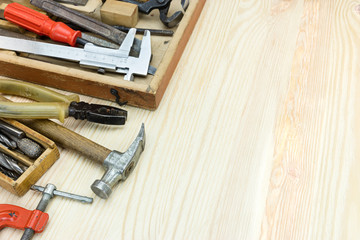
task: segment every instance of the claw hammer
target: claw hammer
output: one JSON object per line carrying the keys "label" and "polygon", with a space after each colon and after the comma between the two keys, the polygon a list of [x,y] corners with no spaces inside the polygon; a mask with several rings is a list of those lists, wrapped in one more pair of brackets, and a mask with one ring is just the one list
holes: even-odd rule
{"label": "claw hammer", "polygon": [[[126,152],[121,152],[114,150],[112,151],[70,130],[50,120],[38,120],[26,119],[18,121],[47,137],[51,139],[61,146],[65,148],[77,151],[88,158],[104,165],[105,173],[101,179],[94,182],[91,186],[92,191],[101,198],[106,199],[111,195],[113,187],[120,181],[124,181],[129,175],[135,167],[145,147],[145,128],[143,123],[137,136]],[[7,99],[0,95],[0,101],[10,101]]]}

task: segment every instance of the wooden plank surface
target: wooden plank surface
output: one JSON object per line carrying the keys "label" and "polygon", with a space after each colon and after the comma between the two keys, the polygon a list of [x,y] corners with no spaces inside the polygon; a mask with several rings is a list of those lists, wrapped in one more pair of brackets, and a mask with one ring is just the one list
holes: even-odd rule
{"label": "wooden plank surface", "polygon": [[[288,239],[358,239],[360,232],[360,151],[358,146],[360,139],[359,79],[360,47],[360,1],[322,0],[302,1],[280,0],[236,0],[222,1],[208,0],[162,101],[156,112],[127,107],[130,116],[125,127],[109,127],[68,119],[65,126],[111,149],[125,151],[136,135],[142,122],[146,124],[147,139],[146,148],[136,169],[127,181],[115,187],[112,197],[106,201],[96,198],[91,207],[60,198],[53,199],[49,206],[50,222],[45,231],[33,239]],[[103,168],[72,151],[61,149],[61,157],[49,171],[40,179],[39,184],[54,183],[61,190],[94,197],[89,187],[94,180],[102,176]],[[40,199],[39,193],[30,192],[20,199],[0,188],[0,202],[14,204],[31,209],[35,208]],[[21,230],[5,229],[0,232],[0,239],[20,239]],[[109,102],[82,96],[82,100],[100,103]]]}

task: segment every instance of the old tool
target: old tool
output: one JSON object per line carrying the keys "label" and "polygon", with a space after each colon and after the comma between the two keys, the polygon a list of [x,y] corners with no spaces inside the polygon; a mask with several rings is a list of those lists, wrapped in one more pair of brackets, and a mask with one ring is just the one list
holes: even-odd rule
{"label": "old tool", "polygon": [[[49,120],[37,120],[23,119],[19,121],[41,134],[46,136],[65,148],[74,150],[82,154],[88,158],[103,164],[106,171],[101,180],[96,180],[91,187],[95,194],[102,198],[107,199],[113,191],[110,189],[120,181],[125,181],[132,171],[134,170],[145,147],[145,128],[143,123],[136,138],[127,150],[122,153],[116,150],[112,151],[56,123]],[[0,95],[0,101],[9,101]]]}
{"label": "old tool", "polygon": [[25,137],[25,132],[11,125],[0,119],[0,131],[2,131],[16,137],[20,139],[21,138]]}
{"label": "old tool", "polygon": [[0,167],[0,172],[13,180],[17,180],[19,177],[19,175],[13,172],[8,170],[5,168],[1,166]]}
{"label": "old tool", "polygon": [[5,146],[10,149],[14,149],[18,147],[17,146],[16,142],[11,140],[10,138],[5,135],[1,133],[0,134],[0,143],[4,145]]}
{"label": "old tool", "polygon": [[[158,9],[160,13],[160,19],[165,26],[170,27],[168,28],[174,27],[180,22],[184,15],[183,11],[176,11],[173,15],[169,17],[167,16],[171,5],[172,0],[149,0],[145,2],[142,2],[134,0],[123,0],[121,1],[127,2],[138,5],[138,10],[143,13],[148,14],[155,9]],[[181,4],[184,10],[185,12],[189,4],[189,0],[181,0]]]}
{"label": "old tool", "polygon": [[[166,36],[173,36],[174,32],[175,31],[170,30],[154,29],[148,29],[140,28],[136,28],[136,30],[138,34],[142,34],[146,31],[148,30],[151,34],[151,35]],[[131,28],[126,27],[122,26],[112,26],[115,28],[120,30],[124,32],[128,32]]]}
{"label": "old tool", "polygon": [[145,128],[143,123],[137,136],[126,152],[112,151],[64,127],[51,121],[41,120],[20,120],[21,122],[42,134],[50,138],[63,147],[74,150],[95,161],[102,163],[106,171],[102,178],[100,180],[96,180],[91,186],[91,188],[96,195],[106,200],[112,194],[112,188],[120,181],[125,181],[137,164],[141,154],[145,147]]}
{"label": "old tool", "polygon": [[23,154],[33,159],[37,158],[42,154],[43,150],[43,149],[39,144],[32,140],[26,137],[25,132],[11,125],[0,119],[0,142],[2,142],[7,146],[12,149],[14,149],[18,150]]}
{"label": "old tool", "polygon": [[54,1],[62,3],[71,4],[77,6],[85,6],[87,4],[88,0],[56,0]]}
{"label": "old tool", "polygon": [[21,96],[42,102],[23,103],[1,102],[0,109],[0,117],[17,119],[32,118],[38,119],[51,118],[56,118],[63,122],[66,117],[70,116],[76,119],[86,120],[102,124],[119,125],[124,125],[127,117],[127,111],[122,109],[109,106],[79,102],[79,96],[74,94],[68,95],[64,95],[38,85],[19,81],[4,79],[0,79],[0,92],[13,95]]}
{"label": "old tool", "polygon": [[9,156],[1,152],[0,153],[0,164],[2,167],[19,175],[21,175],[24,171],[17,163],[16,161]]}
{"label": "old tool", "polygon": [[81,38],[81,31],[75,31],[62,22],[56,22],[52,20],[47,16],[34,10],[24,6],[18,3],[12,3],[8,4],[4,10],[4,17],[5,19],[39,35],[43,36],[44,35],[49,37],[55,41],[66,43],[72,46],[78,45],[84,45],[88,42]]}
{"label": "old tool", "polygon": [[[115,42],[121,45],[126,37],[126,33],[120,31],[116,29],[93,18],[84,15],[79,12],[69,8],[52,0],[31,0],[30,3],[35,6],[62,19],[66,20],[83,28]],[[139,55],[141,48],[141,41],[135,38],[131,43],[131,47],[132,55],[137,56]]]}
{"label": "old tool", "polygon": [[6,227],[9,227],[18,229],[25,230],[21,240],[28,240],[32,238],[35,233],[39,233],[43,232],[48,221],[49,216],[45,211],[51,199],[55,196],[59,196],[82,202],[83,203],[92,203],[93,199],[88,197],[77,195],[56,190],[56,186],[52,184],[47,184],[45,188],[38,186],[34,185],[30,188],[36,191],[40,191],[43,195],[36,209],[32,211],[16,206],[8,204],[0,204],[0,230]]}
{"label": "old tool", "polygon": [[45,43],[0,36],[0,48],[10,50],[35,54],[43,56],[53,57],[73,61],[79,62],[81,66],[89,68],[104,69],[102,70],[125,74],[124,79],[129,81],[133,80],[133,74],[146,76],[148,71],[151,58],[151,41],[149,32],[145,32],[142,42],[139,57],[135,57],[129,56],[130,49],[135,36],[136,30],[132,29],[127,35],[119,49],[115,50],[96,46],[90,43],[85,44],[84,48],[75,48]]}
{"label": "old tool", "polygon": [[16,142],[16,150],[18,150],[23,154],[27,156],[32,159],[36,159],[37,158],[42,154],[44,150],[43,149],[39,144],[32,140],[26,137],[20,138],[18,138],[9,134],[6,135],[11,139]]}

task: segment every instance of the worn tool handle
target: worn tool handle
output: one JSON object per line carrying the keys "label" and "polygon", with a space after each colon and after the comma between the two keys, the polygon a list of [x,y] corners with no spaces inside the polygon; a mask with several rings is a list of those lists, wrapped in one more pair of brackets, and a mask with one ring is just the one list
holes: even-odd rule
{"label": "worn tool handle", "polygon": [[[47,137],[63,147],[74,150],[82,154],[88,158],[96,161],[102,164],[106,158],[112,151],[82,136],[50,120],[23,120],[19,120],[19,121],[36,131]],[[0,95],[0,101],[9,101],[9,100]]]}
{"label": "worn tool handle", "polygon": [[45,136],[54,141],[61,146],[65,148],[74,150],[80,153],[88,158],[96,161],[102,164],[106,158],[112,151],[92,141],[87,138],[80,135],[52,121],[48,120],[20,120],[21,124],[22,123]]}
{"label": "worn tool handle", "polygon": [[4,18],[28,30],[36,33],[40,35],[44,35],[49,37],[55,41],[67,43],[72,46],[75,46],[77,38],[81,37],[81,31],[75,31],[62,22],[56,22],[52,20],[47,16],[34,10],[17,3],[12,3],[7,5],[4,11]]}

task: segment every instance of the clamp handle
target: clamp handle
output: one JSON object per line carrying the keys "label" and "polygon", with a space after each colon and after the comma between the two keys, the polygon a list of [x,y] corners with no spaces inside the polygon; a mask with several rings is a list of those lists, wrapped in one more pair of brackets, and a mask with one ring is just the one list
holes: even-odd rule
{"label": "clamp handle", "polygon": [[4,13],[4,18],[28,30],[36,33],[40,35],[45,35],[49,37],[55,41],[67,43],[72,46],[75,46],[77,38],[81,37],[81,31],[75,31],[62,22],[56,22],[52,20],[47,16],[43,14],[32,9],[26,7],[18,3],[11,3],[6,6]]}
{"label": "clamp handle", "polygon": [[35,210],[31,211],[14,205],[6,204],[0,204],[0,230],[6,227],[9,227],[23,230],[28,229],[32,229],[36,233],[40,233],[44,230],[49,218],[49,215],[39,210]]}

